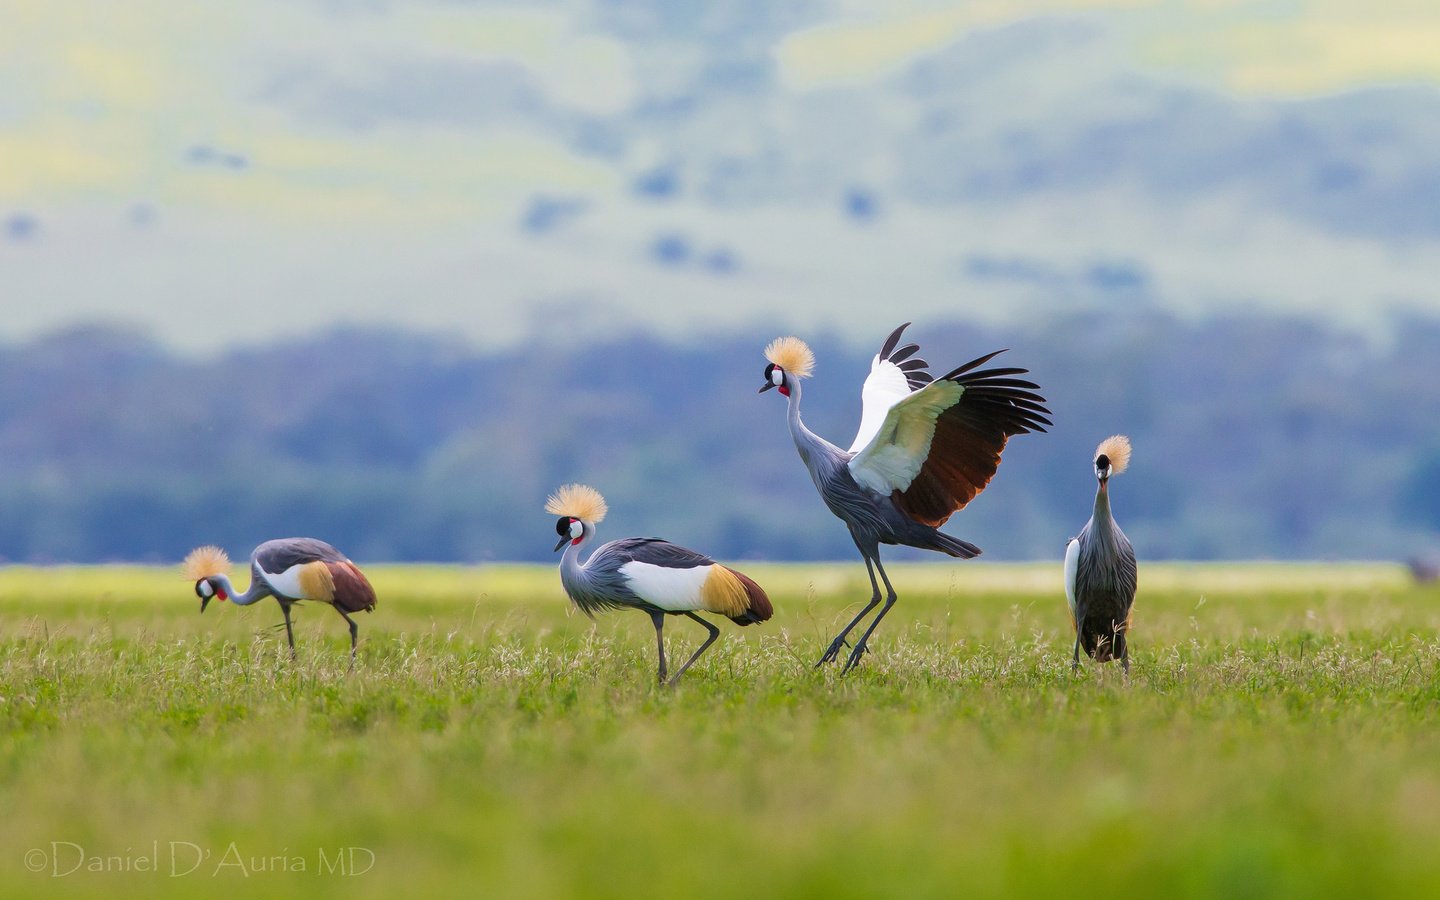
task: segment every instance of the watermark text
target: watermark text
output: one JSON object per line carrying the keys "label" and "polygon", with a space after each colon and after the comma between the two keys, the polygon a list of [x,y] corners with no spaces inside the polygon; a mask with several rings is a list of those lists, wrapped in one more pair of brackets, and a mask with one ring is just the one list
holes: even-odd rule
{"label": "watermark text", "polygon": [[297,851],[285,847],[276,852],[261,852],[233,841],[223,845],[207,845],[184,840],[152,841],[148,844],[101,851],[76,842],[60,840],[31,848],[23,854],[23,866],[30,872],[54,878],[101,874],[138,873],[170,878],[191,877],[222,877],[245,878],[279,875],[316,875],[330,877],[357,877],[368,873],[376,866],[376,854],[368,848],[356,846],[319,847]]}

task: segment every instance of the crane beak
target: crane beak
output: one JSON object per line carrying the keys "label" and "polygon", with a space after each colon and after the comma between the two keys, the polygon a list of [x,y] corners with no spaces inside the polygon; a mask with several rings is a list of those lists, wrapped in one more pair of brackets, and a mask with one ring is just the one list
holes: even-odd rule
{"label": "crane beak", "polygon": [[207,606],[211,599],[210,597],[202,597],[201,600],[200,611],[203,615]]}
{"label": "crane beak", "polygon": [[767,380],[767,382],[759,389],[757,393],[764,393],[770,390],[776,386],[773,383]]}
{"label": "crane beak", "polygon": [[557,552],[561,550],[570,540],[570,538],[562,536],[560,540],[555,547],[553,552]]}

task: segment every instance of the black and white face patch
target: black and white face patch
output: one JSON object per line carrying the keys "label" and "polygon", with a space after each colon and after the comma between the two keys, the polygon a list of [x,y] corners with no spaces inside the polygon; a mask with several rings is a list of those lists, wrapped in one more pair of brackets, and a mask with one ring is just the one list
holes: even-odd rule
{"label": "black and white face patch", "polygon": [[559,535],[574,540],[579,539],[584,534],[584,527],[582,521],[573,517],[563,516],[557,521],[556,532]]}
{"label": "black and white face patch", "polygon": [[1111,465],[1108,455],[1101,454],[1096,457],[1095,463],[1096,477],[1104,479],[1109,477]]}
{"label": "black and white face patch", "polygon": [[202,598],[211,598],[214,594],[214,589],[208,580],[202,580],[196,583],[195,590],[197,595]]}
{"label": "black and white face patch", "polygon": [[571,519],[569,530],[569,535],[572,540],[578,540],[583,536],[584,530],[583,523],[577,519]]}
{"label": "black and white face patch", "polygon": [[774,385],[778,387],[784,385],[784,371],[778,366],[772,364],[767,367],[766,376],[769,381]]}

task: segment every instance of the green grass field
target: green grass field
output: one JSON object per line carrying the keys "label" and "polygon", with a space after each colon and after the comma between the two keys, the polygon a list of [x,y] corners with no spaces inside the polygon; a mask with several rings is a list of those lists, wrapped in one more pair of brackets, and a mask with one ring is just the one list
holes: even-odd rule
{"label": "green grass field", "polygon": [[[654,685],[653,630],[640,613],[612,613],[596,625],[569,611],[553,568],[375,568],[380,610],[361,618],[361,660],[348,675],[344,623],[326,607],[298,611],[299,662],[289,661],[273,601],[244,610],[216,602],[202,618],[190,586],[169,571],[126,568],[0,569],[0,890],[0,894],[361,896],[628,897],[1046,895],[1096,891],[1196,897],[1440,895],[1440,592],[1411,586],[1400,569],[1380,566],[1145,566],[1128,685],[1116,667],[1069,672],[1070,636],[1058,566],[896,565],[890,571],[902,596],[857,674],[811,669],[827,640],[869,594],[858,564],[745,568],[770,590],[778,615],[763,627],[732,627],[674,691]],[[673,660],[704,635],[694,623],[673,619],[667,628]]]}

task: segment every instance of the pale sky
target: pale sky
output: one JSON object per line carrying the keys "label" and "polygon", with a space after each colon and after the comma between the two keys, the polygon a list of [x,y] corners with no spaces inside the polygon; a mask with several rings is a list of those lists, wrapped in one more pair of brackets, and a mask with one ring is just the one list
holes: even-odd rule
{"label": "pale sky", "polygon": [[[723,208],[683,200],[661,210],[632,199],[630,182],[664,150],[641,140],[608,152],[579,150],[570,122],[599,122],[634,111],[664,79],[689,77],[700,64],[682,39],[659,40],[643,54],[585,8],[330,0],[198,4],[190,0],[0,0],[0,267],[1,339],[14,339],[94,318],[139,322],[169,341],[198,348],[285,335],[343,322],[397,322],[463,333],[479,341],[511,340],[563,308],[586,327],[650,321],[677,330],[773,320],[821,324],[853,302],[857,328],[894,317],[864,303],[873,293],[903,290],[920,313],[946,313],[954,304],[929,271],[956,242],[989,247],[1001,255],[1031,246],[1060,261],[1123,253],[1131,237],[1166,227],[1161,210],[1120,205],[1080,237],[1043,198],[989,217],[970,211],[903,210],[864,236],[801,209]],[[841,0],[830,17],[767,38],[780,90],[805,103],[837,89],[878,82],[977,33],[1052,15],[1102,28],[1124,67],[1239,97],[1304,99],[1388,84],[1440,85],[1440,5],[1426,0],[1240,2],[1236,0],[980,0],[948,2]],[[1350,279],[1423,307],[1440,266],[1440,247],[1423,241],[1401,247],[1323,236],[1289,220],[1236,223],[1221,208],[1168,226],[1200,254],[1156,247],[1153,268],[1187,289],[1176,294],[1181,307],[1203,308],[1207,298],[1265,293],[1303,308],[1315,283],[1334,286],[1340,300]],[[653,234],[675,230],[753,262],[728,279],[657,267],[645,255]],[[536,194],[574,198],[593,211],[584,224],[542,243],[516,226]],[[1292,275],[1271,265],[1284,248],[1300,248],[1320,259],[1318,274]],[[1258,240],[1227,246],[1230,225],[1262,228]],[[1213,272],[1220,252],[1233,252],[1234,281]]]}

